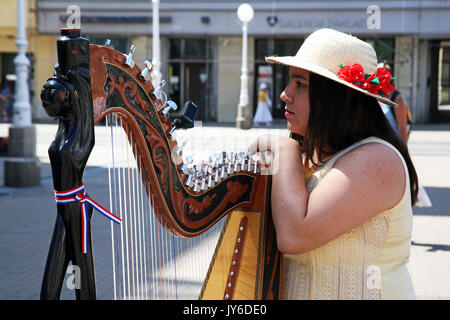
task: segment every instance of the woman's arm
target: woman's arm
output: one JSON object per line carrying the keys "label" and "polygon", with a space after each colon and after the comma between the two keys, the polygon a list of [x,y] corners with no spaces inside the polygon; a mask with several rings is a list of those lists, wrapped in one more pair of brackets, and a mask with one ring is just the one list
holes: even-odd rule
{"label": "woman's arm", "polygon": [[306,189],[301,161],[301,154],[297,143],[291,139],[281,139],[279,149],[275,152],[274,161],[279,161],[279,169],[273,174],[272,183],[272,214],[277,236],[277,240],[280,251],[291,254],[299,254],[321,246],[367,221],[378,213],[393,207],[400,201],[404,193],[406,180],[403,165],[398,155],[387,146],[376,143],[365,144],[342,156],[309,196]]}

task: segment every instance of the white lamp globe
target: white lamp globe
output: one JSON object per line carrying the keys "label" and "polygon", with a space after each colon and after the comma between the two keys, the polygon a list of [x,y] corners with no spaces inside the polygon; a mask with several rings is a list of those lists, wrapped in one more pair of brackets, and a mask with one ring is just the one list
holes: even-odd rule
{"label": "white lamp globe", "polygon": [[250,22],[253,18],[254,14],[254,10],[253,10],[252,6],[246,3],[244,3],[240,5],[237,11],[237,13],[238,17],[241,22],[246,23]]}

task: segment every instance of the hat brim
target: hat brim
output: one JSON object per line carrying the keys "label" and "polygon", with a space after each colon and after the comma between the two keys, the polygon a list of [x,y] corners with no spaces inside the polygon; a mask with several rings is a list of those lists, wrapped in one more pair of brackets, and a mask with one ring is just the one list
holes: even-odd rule
{"label": "hat brim", "polygon": [[376,95],[364,90],[353,84],[339,78],[332,72],[326,69],[304,60],[300,60],[294,56],[284,56],[280,57],[274,56],[269,57],[264,58],[267,62],[280,64],[292,67],[303,69],[325,77],[331,80],[335,81],[348,87],[363,93],[391,106],[397,107],[397,104],[389,99],[380,95]]}

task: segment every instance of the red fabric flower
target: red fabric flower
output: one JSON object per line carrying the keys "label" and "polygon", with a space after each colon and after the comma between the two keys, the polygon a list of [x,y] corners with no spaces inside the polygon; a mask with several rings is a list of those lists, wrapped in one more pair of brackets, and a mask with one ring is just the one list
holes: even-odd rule
{"label": "red fabric flower", "polygon": [[341,65],[341,69],[338,71],[337,76],[341,79],[345,81],[349,82],[373,94],[378,95],[382,94],[386,97],[389,97],[390,93],[396,89],[395,87],[390,84],[390,81],[393,77],[386,69],[382,68],[378,68],[375,74],[369,75],[365,75],[363,68],[360,64],[355,63],[349,66]]}
{"label": "red fabric flower", "polygon": [[340,69],[337,74],[337,76],[341,79],[351,83],[363,81],[365,79],[363,67],[359,64],[354,64],[350,66],[345,66]]}
{"label": "red fabric flower", "polygon": [[396,88],[390,84],[390,80],[393,78],[389,71],[383,68],[378,68],[376,74],[378,78],[380,84],[380,88],[379,90],[387,97],[389,97],[390,93],[391,92],[395,90]]}

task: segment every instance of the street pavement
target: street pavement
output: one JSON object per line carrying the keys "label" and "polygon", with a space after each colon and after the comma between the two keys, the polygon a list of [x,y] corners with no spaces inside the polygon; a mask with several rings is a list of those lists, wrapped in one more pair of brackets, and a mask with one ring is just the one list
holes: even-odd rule
{"label": "street pavement", "polygon": [[[41,162],[41,186],[25,188],[12,188],[4,186],[4,157],[0,157],[0,300],[39,300],[41,282],[56,215],[56,206],[53,197],[53,187],[47,150],[56,132],[57,124],[37,124],[37,155]],[[411,254],[408,266],[418,299],[450,299],[450,124],[415,124],[410,137],[409,149],[421,183],[424,187],[432,203],[432,207],[413,207],[414,219]],[[276,123],[269,127],[262,127],[244,131],[235,128],[230,124],[197,125],[194,129],[177,132],[177,140],[187,139],[186,154],[193,153],[195,159],[206,159],[215,152],[226,151],[244,151],[257,135],[268,133],[272,134],[287,135],[284,123]],[[110,221],[97,214],[92,220],[94,255],[98,299],[113,300],[112,278]],[[108,162],[106,157],[108,146],[106,127],[100,125],[95,127],[96,133],[96,144],[90,158],[84,174],[84,182],[91,197],[107,207],[109,203],[108,174],[107,170]],[[60,299],[71,300],[75,298],[73,291],[64,284]],[[9,124],[0,124],[0,137],[8,135]]]}

